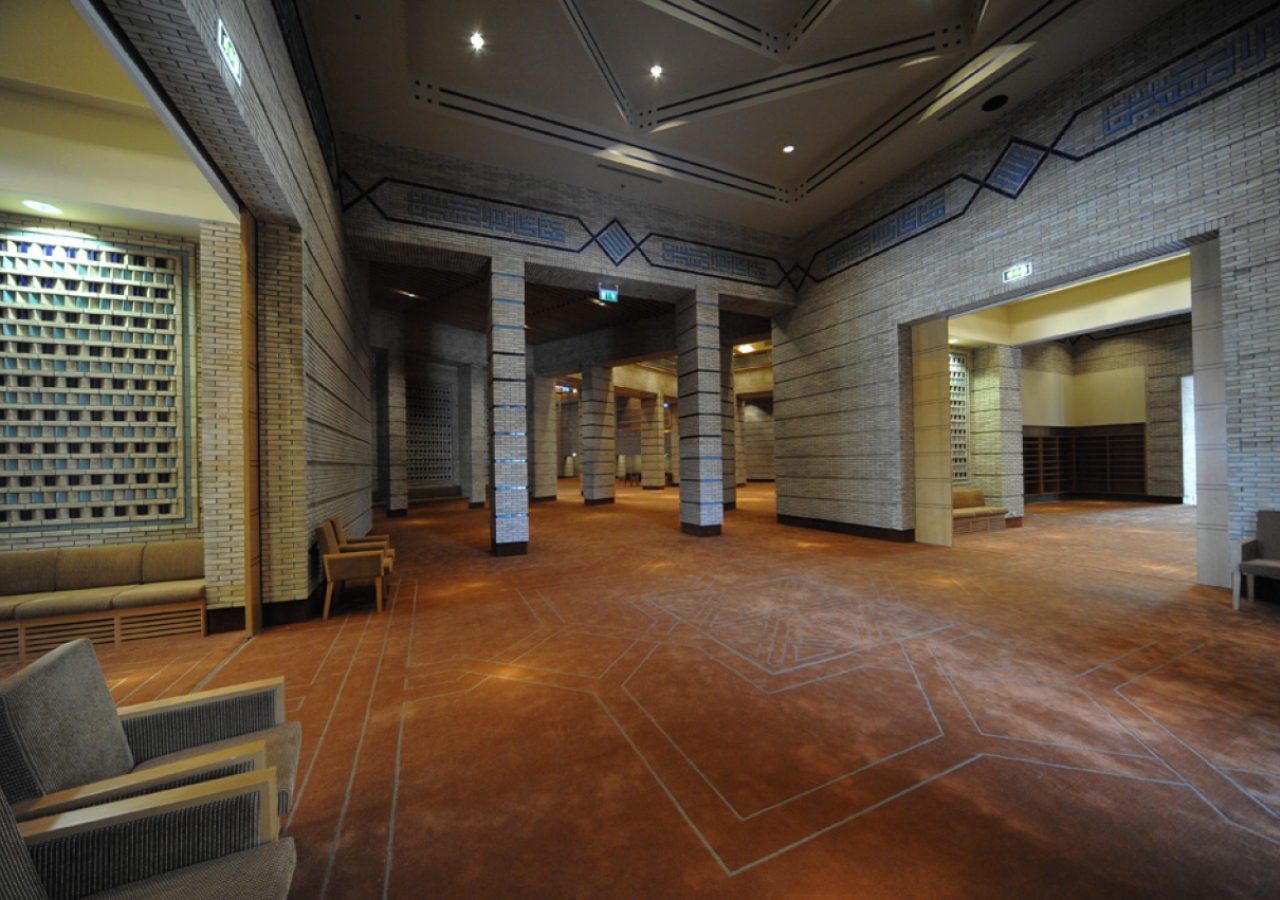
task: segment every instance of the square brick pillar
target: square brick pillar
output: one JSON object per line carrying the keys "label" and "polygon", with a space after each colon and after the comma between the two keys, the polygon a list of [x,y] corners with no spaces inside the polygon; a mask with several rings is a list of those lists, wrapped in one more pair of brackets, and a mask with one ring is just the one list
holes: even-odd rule
{"label": "square brick pillar", "polygon": [[487,374],[483,366],[465,365],[458,368],[459,441],[458,447],[461,487],[469,502],[469,508],[476,509],[485,507],[486,489],[489,482],[488,443]]}
{"label": "square brick pillar", "polygon": [[745,444],[744,404],[735,398],[734,409],[735,469],[737,487],[747,484],[747,476]]}
{"label": "square brick pillar", "polygon": [[680,514],[682,532],[698,536],[712,536],[721,534],[724,513],[722,455],[722,432],[723,428],[718,297],[712,292],[699,289],[676,301],[677,349],[678,353]]}
{"label": "square brick pillar", "polygon": [[666,477],[665,473],[664,408],[664,396],[660,393],[650,397],[641,398],[642,430],[641,438],[642,454],[642,487],[646,490],[661,490],[665,488]]}
{"label": "square brick pillar", "polygon": [[733,378],[733,345],[721,347],[720,364],[721,403],[722,479],[723,506],[726,511],[736,509],[736,490],[737,482],[736,471],[737,447],[735,421],[735,413],[736,401]]}
{"label": "square brick pillar", "polygon": [[256,273],[243,271],[247,261],[242,256],[240,224],[204,223],[200,225],[200,371],[203,396],[200,471],[203,492],[204,566],[208,606],[244,606],[251,601],[247,580],[250,569],[249,502],[244,462],[248,422],[246,394],[254,390],[241,363],[247,328],[257,328],[252,317],[255,311],[246,308],[243,286],[246,276],[254,282]]}
{"label": "square brick pillar", "polygon": [[530,424],[530,441],[533,471],[531,498],[533,502],[557,500],[557,474],[559,427],[558,404],[554,377],[544,376],[536,377],[530,374],[529,379],[530,408],[532,412]]}
{"label": "square brick pillar", "polygon": [[915,499],[915,540],[919,543],[952,547],[952,482],[950,430],[950,365],[947,321],[942,319],[911,327],[914,445]]}
{"label": "square brick pillar", "polygon": [[972,351],[970,374],[970,439],[969,444],[970,486],[983,490],[987,505],[1005,507],[1017,525],[1024,516],[1021,384],[1021,350],[1007,346],[991,345]]}
{"label": "square brick pillar", "polygon": [[585,366],[582,371],[580,412],[582,436],[581,476],[584,501],[587,506],[613,503],[615,499],[616,445],[615,435],[616,427],[615,397],[611,367]]}
{"label": "square brick pillar", "polygon": [[379,346],[385,348],[385,372],[379,372],[378,398],[380,442],[385,442],[386,456],[387,482],[384,486],[387,500],[387,516],[394,517],[406,515],[408,502],[407,471],[407,422],[404,336],[404,317],[402,313],[386,313],[381,325],[385,328],[377,336]]}
{"label": "square brick pillar", "polygon": [[523,259],[496,257],[491,261],[488,342],[490,428],[489,433],[489,479],[493,489],[490,516],[492,553],[497,557],[527,554],[529,535],[529,457],[524,298],[525,290]]}
{"label": "square brick pillar", "polygon": [[1229,538],[1229,507],[1226,358],[1225,354],[1221,252],[1217,239],[1191,245],[1191,254],[1193,388],[1195,405],[1196,477],[1197,581],[1201,584],[1222,587],[1231,587],[1232,549]]}

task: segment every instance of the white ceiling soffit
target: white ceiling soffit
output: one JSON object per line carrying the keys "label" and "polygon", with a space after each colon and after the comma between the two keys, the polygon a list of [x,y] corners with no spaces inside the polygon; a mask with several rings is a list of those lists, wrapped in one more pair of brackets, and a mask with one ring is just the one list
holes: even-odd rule
{"label": "white ceiling soffit", "polygon": [[[304,8],[331,109],[343,131],[638,199],[784,234],[801,234],[993,118],[976,100],[998,92],[1010,95],[1007,110],[1178,4],[1173,0],[904,0],[892,3],[847,0],[500,0],[388,2],[321,0]],[[485,39],[479,50],[469,40],[476,32]]]}

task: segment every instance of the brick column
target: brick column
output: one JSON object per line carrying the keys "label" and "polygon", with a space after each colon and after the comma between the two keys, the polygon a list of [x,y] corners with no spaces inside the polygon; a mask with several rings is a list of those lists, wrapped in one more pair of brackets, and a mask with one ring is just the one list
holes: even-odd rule
{"label": "brick column", "polygon": [[307,525],[303,353],[303,309],[302,236],[295,227],[263,222],[258,228],[258,288],[259,334],[262,484],[262,584],[264,604],[307,599],[310,588],[308,550],[312,537]]}
{"label": "brick column", "polygon": [[458,368],[458,400],[460,476],[462,491],[469,499],[469,508],[476,509],[485,506],[489,473],[488,454],[488,420],[486,380],[487,374],[484,368],[476,365],[465,365]]}
{"label": "brick column", "polygon": [[942,319],[911,327],[914,443],[915,511],[915,538],[918,543],[952,547],[952,483],[950,429],[950,369],[947,320]]}
{"label": "brick column", "polygon": [[664,397],[659,393],[652,397],[641,398],[642,430],[641,440],[642,450],[642,485],[645,490],[662,490],[665,486]]}
{"label": "brick column", "polygon": [[1022,448],[1021,351],[1007,346],[991,345],[974,351],[971,356],[970,390],[970,486],[983,490],[987,505],[1007,508],[1014,525],[1019,524],[1024,514],[1024,492]]}
{"label": "brick column", "polygon": [[378,423],[380,443],[385,443],[386,455],[387,483],[382,486],[386,493],[388,517],[402,516],[407,513],[408,498],[407,477],[407,427],[404,334],[404,317],[402,313],[380,311],[379,319],[373,322],[375,346],[385,350],[385,372],[380,372],[377,401],[379,410]]}
{"label": "brick column", "polygon": [[721,347],[720,366],[721,405],[722,489],[724,510],[732,510],[736,508],[736,488],[737,484],[736,461],[736,451],[737,447],[735,423],[735,413],[736,401],[733,379],[733,345]]}
{"label": "brick column", "polygon": [[677,349],[678,353],[680,505],[681,528],[684,532],[698,536],[712,536],[721,534],[724,512],[723,500],[721,378],[718,299],[714,293],[699,289],[680,299],[676,304]]}
{"label": "brick column", "polygon": [[206,593],[209,607],[246,605],[247,539],[246,481],[243,469],[243,450],[245,439],[245,379],[241,364],[245,319],[242,303],[242,270],[240,225],[202,223],[200,227],[200,363],[202,404],[201,467]]}
{"label": "brick column", "polygon": [[489,455],[490,481],[493,491],[490,513],[492,552],[496,557],[527,554],[529,535],[528,509],[529,501],[529,449],[525,343],[524,260],[496,256],[491,262],[488,343],[490,428],[489,433]]}
{"label": "brick column", "polygon": [[747,472],[745,446],[744,404],[735,398],[734,411],[735,472],[737,486],[744,486],[747,482]]}
{"label": "brick column", "polygon": [[544,376],[536,377],[529,375],[529,407],[532,412],[530,427],[531,462],[533,470],[531,497],[532,502],[557,500],[557,475],[559,427],[555,377]]}
{"label": "brick column", "polygon": [[1231,547],[1228,534],[1229,516],[1227,410],[1220,244],[1216,239],[1191,246],[1192,326],[1192,347],[1194,379],[1197,483],[1197,582],[1222,588],[1231,586]]}
{"label": "brick column", "polygon": [[582,371],[581,397],[580,408],[582,435],[581,475],[584,500],[587,506],[612,503],[615,499],[616,444],[615,437],[616,421],[615,398],[611,368],[586,365]]}

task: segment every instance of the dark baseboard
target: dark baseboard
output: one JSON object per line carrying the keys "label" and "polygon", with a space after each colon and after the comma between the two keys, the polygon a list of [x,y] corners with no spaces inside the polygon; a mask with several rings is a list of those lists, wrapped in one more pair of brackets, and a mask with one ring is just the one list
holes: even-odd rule
{"label": "dark baseboard", "polygon": [[495,557],[507,557],[523,555],[527,555],[528,551],[528,541],[524,542],[517,542],[499,543],[495,542],[491,545],[492,553]]}
{"label": "dark baseboard", "polygon": [[389,518],[403,517],[407,515],[407,508],[403,508],[394,510],[388,509],[385,514]]}
{"label": "dark baseboard", "polygon": [[1081,500],[1146,503],[1180,505],[1183,501],[1182,497],[1173,497],[1160,495],[1136,494],[1115,494],[1091,492],[1065,492],[1055,494],[1035,495],[1026,497],[1024,503],[1032,504]]}
{"label": "dark baseboard", "polygon": [[472,502],[474,501],[468,501],[468,509],[482,509],[485,505],[484,501]]}
{"label": "dark baseboard", "polygon": [[723,505],[724,509],[727,511],[736,509],[736,500],[732,501],[724,502]]}
{"label": "dark baseboard", "polygon": [[650,486],[647,485],[643,486],[643,490],[657,491],[664,490],[666,485],[654,486]]}
{"label": "dark baseboard", "polygon": [[778,514],[777,520],[780,524],[898,543],[910,543],[915,541],[915,529],[898,530],[847,523]]}
{"label": "dark baseboard", "polygon": [[613,504],[617,501],[615,497],[609,497],[603,498],[590,499],[584,498],[584,506],[592,506]]}
{"label": "dark baseboard", "polygon": [[699,537],[720,536],[722,533],[722,525],[699,525],[681,522],[681,529],[683,533]]}
{"label": "dark baseboard", "polygon": [[207,609],[206,614],[206,625],[208,634],[217,634],[245,630],[245,611],[243,607]]}
{"label": "dark baseboard", "polygon": [[263,627],[273,627],[304,622],[323,613],[324,584],[322,583],[310,597],[299,600],[263,604]]}
{"label": "dark baseboard", "polygon": [[531,503],[555,502],[559,498],[555,495],[550,495],[552,496],[534,497],[529,498]]}
{"label": "dark baseboard", "polygon": [[1023,527],[1023,517],[1009,517],[1004,520],[1005,524],[1005,528],[1019,528]]}

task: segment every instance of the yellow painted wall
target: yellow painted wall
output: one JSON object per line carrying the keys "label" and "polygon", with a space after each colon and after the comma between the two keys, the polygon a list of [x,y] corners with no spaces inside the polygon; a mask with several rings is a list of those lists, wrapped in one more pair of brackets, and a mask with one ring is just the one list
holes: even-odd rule
{"label": "yellow painted wall", "polygon": [[1024,426],[1074,427],[1143,422],[1147,420],[1145,393],[1145,366],[1074,375],[1026,370],[1021,373]]}

